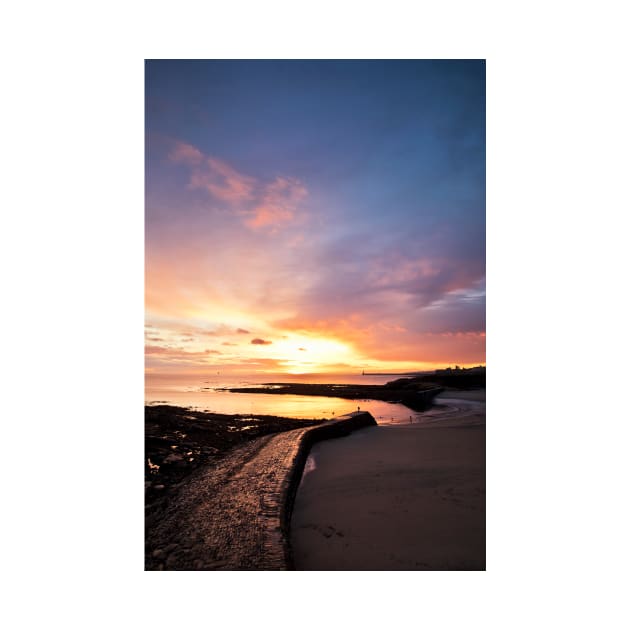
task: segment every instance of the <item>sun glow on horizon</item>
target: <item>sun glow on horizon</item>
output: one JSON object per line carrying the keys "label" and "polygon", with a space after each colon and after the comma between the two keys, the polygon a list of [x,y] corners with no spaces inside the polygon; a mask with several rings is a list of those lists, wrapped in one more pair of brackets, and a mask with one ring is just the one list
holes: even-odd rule
{"label": "sun glow on horizon", "polygon": [[480,365],[480,361],[437,361],[379,360],[359,350],[354,342],[319,333],[280,331],[270,329],[261,322],[256,326],[251,326],[251,318],[247,324],[250,328],[232,327],[217,323],[203,326],[193,326],[185,319],[178,323],[155,319],[147,327],[145,332],[146,374],[152,377],[156,374],[183,373],[203,375],[213,373],[241,375],[252,374],[277,374],[300,375],[367,373],[401,373],[434,370],[451,366],[470,367]]}
{"label": "sun glow on horizon", "polygon": [[[146,152],[145,293],[147,374],[323,374],[400,373],[485,364],[485,65],[483,61],[252,61],[167,62],[154,59],[146,65]],[[316,93],[322,107],[312,108],[312,95]],[[220,125],[206,125],[202,120],[223,121]],[[400,122],[394,128],[386,122],[394,118]]]}
{"label": "sun glow on horizon", "polygon": [[303,373],[323,366],[336,364],[355,359],[355,355],[349,346],[336,340],[323,337],[308,336],[292,334],[288,334],[274,344],[270,355],[287,363],[287,371],[291,373]]}

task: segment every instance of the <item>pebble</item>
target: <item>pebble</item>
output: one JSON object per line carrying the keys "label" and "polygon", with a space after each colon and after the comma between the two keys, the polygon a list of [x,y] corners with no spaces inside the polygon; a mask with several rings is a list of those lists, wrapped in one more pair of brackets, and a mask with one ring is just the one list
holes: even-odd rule
{"label": "pebble", "polygon": [[172,453],[167,456],[163,461],[163,463],[175,463],[179,462],[183,460],[183,456],[178,454]]}

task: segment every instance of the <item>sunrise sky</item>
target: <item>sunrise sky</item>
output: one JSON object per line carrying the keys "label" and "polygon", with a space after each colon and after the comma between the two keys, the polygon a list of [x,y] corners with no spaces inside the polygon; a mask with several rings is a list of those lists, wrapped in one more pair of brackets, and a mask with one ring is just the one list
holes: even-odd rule
{"label": "sunrise sky", "polygon": [[147,61],[146,66],[146,364],[148,374],[220,372],[224,373],[400,371],[485,363],[485,65],[483,61]]}

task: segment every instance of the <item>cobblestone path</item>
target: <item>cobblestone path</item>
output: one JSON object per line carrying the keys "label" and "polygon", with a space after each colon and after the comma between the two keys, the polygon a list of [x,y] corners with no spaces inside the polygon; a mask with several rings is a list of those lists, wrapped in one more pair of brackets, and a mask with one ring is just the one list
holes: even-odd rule
{"label": "cobblestone path", "polygon": [[309,441],[346,434],[355,428],[376,423],[368,413],[356,413],[325,425],[294,430],[260,438],[237,448],[214,466],[198,470],[173,500],[164,519],[147,534],[148,547],[154,551],[146,561],[146,570],[280,570],[291,568],[290,553],[285,533],[292,492],[301,472]]}

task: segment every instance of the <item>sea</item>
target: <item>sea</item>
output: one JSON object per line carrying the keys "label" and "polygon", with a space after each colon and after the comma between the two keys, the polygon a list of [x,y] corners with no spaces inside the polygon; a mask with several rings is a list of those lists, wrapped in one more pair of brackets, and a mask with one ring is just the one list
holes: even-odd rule
{"label": "sea", "polygon": [[367,399],[353,400],[332,397],[241,393],[220,391],[224,388],[261,386],[266,383],[316,383],[381,385],[405,375],[319,374],[292,375],[288,374],[270,374],[247,376],[222,375],[221,373],[196,376],[147,374],[145,381],[145,405],[168,404],[191,408],[195,410],[227,414],[272,415],[306,419],[331,419],[360,409],[369,411],[379,424],[398,424],[422,421],[431,412],[416,412],[401,404]]}

